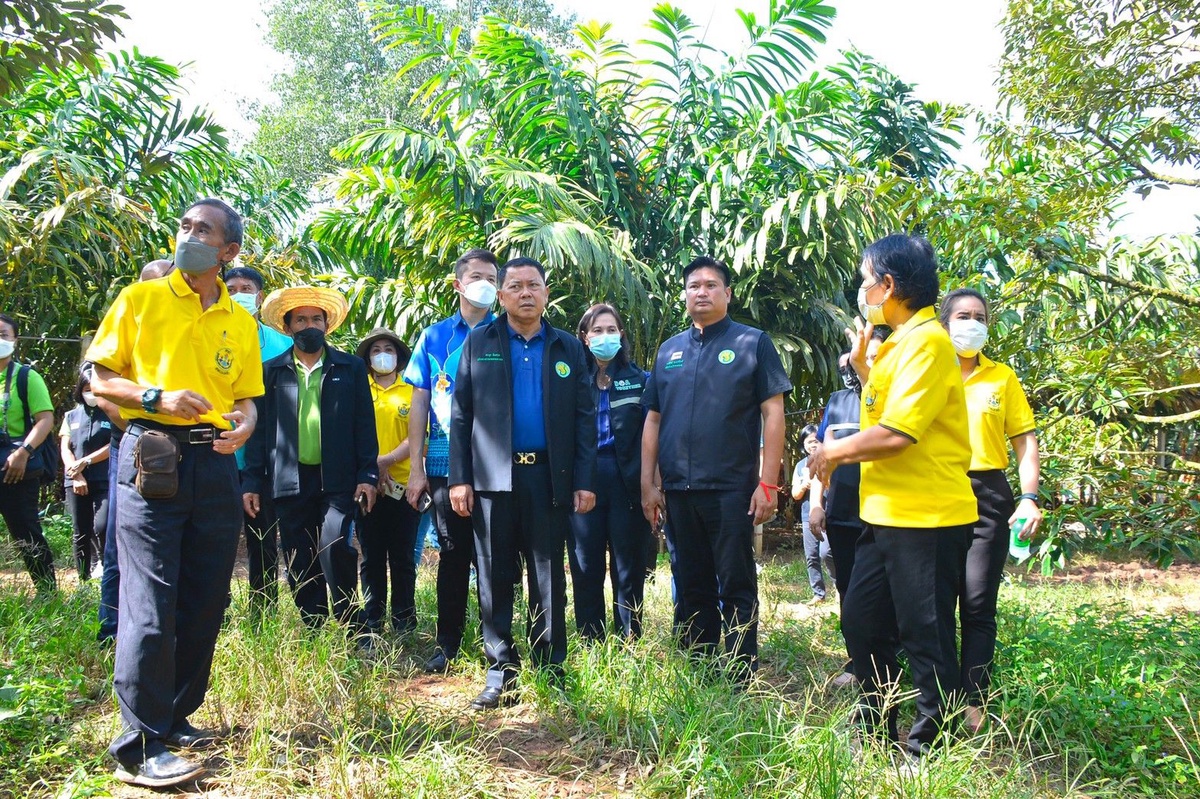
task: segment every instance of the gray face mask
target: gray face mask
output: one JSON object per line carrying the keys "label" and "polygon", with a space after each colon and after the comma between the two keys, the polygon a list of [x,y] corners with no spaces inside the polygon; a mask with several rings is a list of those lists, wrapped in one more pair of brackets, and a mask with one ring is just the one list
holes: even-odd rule
{"label": "gray face mask", "polygon": [[177,268],[189,274],[199,274],[207,271],[218,265],[219,249],[190,236],[179,235],[176,241],[174,261]]}

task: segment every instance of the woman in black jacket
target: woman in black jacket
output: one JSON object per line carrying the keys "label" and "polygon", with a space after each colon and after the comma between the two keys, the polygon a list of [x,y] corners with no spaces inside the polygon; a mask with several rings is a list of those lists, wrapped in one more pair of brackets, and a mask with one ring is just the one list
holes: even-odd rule
{"label": "woman in black jacket", "polygon": [[642,426],[644,417],[641,400],[647,373],[629,361],[629,347],[619,312],[609,304],[595,304],[585,312],[578,326],[578,336],[586,348],[596,406],[597,454],[595,477],[596,507],[588,514],[572,514],[569,552],[577,625],[584,638],[601,639],[605,633],[604,584],[607,553],[611,553],[608,568],[612,579],[614,628],[625,637],[638,637],[641,633],[641,616],[646,568],[646,540],[650,531],[641,511],[640,484]]}

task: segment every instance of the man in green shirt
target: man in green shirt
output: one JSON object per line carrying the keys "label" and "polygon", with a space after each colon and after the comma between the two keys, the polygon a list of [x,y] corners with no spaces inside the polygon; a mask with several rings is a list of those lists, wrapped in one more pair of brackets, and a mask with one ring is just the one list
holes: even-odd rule
{"label": "man in green shirt", "polygon": [[313,628],[328,618],[331,594],[333,614],[355,632],[363,627],[355,596],[358,570],[357,552],[350,541],[356,508],[368,513],[374,504],[379,473],[374,411],[365,363],[358,357],[333,348],[325,340],[344,320],[348,307],[345,299],[333,289],[302,286],[277,290],[268,296],[261,309],[262,322],[293,337],[293,347],[264,363],[265,394],[259,401],[260,422],[246,448],[246,466],[242,473],[244,511],[253,519],[261,510],[264,495],[274,500],[290,586],[304,622]]}

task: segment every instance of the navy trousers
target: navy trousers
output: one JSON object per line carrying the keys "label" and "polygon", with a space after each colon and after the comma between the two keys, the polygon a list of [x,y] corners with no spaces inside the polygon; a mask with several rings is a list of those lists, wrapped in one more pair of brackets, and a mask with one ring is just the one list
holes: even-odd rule
{"label": "navy trousers", "polygon": [[114,640],[117,634],[120,578],[116,529],[117,507],[117,479],[119,459],[119,438],[110,445],[107,517],[107,536],[104,544],[103,561],[103,573],[100,586],[99,627],[97,637],[99,641]]}
{"label": "navy trousers", "polygon": [[619,470],[616,458],[611,449],[599,452],[596,468],[596,506],[587,514],[571,514],[569,555],[577,626],[581,635],[591,639],[603,638],[606,629],[605,618],[604,582],[606,573],[610,574],[613,588],[613,628],[624,637],[641,636],[641,619],[644,594],[647,524],[640,506],[640,497],[630,497]]}
{"label": "navy trousers", "polygon": [[553,505],[548,464],[514,465],[512,492],[476,492],[474,510],[479,600],[487,669],[487,687],[513,688],[520,659],[513,637],[514,584],[519,574],[519,558],[523,558],[527,572],[528,606],[527,630],[533,665],[560,670],[567,653],[565,614],[566,602],[564,556],[570,509]]}
{"label": "navy trousers", "polygon": [[471,518],[459,516],[450,505],[447,477],[428,477],[433,504],[431,509],[440,547],[436,584],[437,606],[436,643],[447,657],[453,659],[459,652],[464,632],[470,592],[470,572],[475,553],[475,534]]}
{"label": "navy trousers", "polygon": [[676,592],[676,626],[683,642],[686,646],[715,651],[724,638],[724,651],[745,674],[758,668],[758,610],[757,573],[753,556],[753,517],[747,514],[751,495],[749,491],[668,491],[666,496],[668,521],[666,532],[672,551],[672,566]]}
{"label": "navy trousers", "polygon": [[134,449],[139,436],[128,432],[122,437],[117,474],[117,538],[120,575],[120,633],[117,640],[113,682],[125,728],[110,745],[109,753],[129,766],[162,752],[165,738],[202,704],[207,689],[215,645],[224,614],[242,520],[235,457],[216,453],[210,444],[181,445],[178,493],[171,499],[146,500],[135,489]]}
{"label": "navy trousers", "polygon": [[269,495],[264,494],[260,496],[260,510],[255,518],[245,515],[243,520],[248,560],[248,576],[250,588],[249,605],[252,618],[259,621],[275,605],[278,594],[278,564],[279,560],[278,523],[274,502]]}

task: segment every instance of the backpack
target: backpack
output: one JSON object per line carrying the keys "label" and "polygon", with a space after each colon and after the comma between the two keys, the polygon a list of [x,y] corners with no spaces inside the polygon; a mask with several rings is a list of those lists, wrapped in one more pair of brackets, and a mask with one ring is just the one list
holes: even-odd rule
{"label": "backpack", "polygon": [[[61,466],[61,460],[58,445],[58,438],[52,430],[30,456],[26,471],[39,474],[40,480],[43,484],[52,485],[56,483]],[[26,435],[33,428],[34,422],[29,412],[28,399],[28,386],[30,366],[21,364],[17,374],[17,394],[23,406]],[[11,374],[11,361],[8,373]]]}

